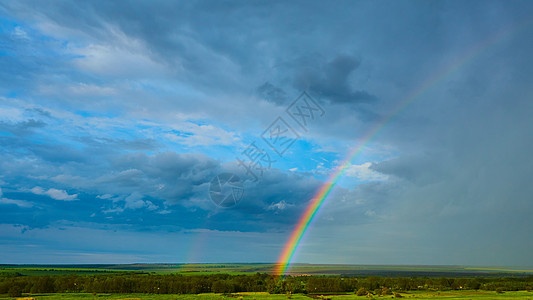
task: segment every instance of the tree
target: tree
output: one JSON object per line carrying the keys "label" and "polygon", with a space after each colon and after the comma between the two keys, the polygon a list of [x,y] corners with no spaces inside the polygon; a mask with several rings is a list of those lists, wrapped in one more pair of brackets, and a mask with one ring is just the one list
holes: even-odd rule
{"label": "tree", "polygon": [[9,297],[18,297],[22,296],[22,291],[20,287],[16,285],[14,286],[13,286],[9,289],[8,294]]}
{"label": "tree", "polygon": [[235,292],[235,290],[233,286],[229,281],[225,280],[219,280],[214,282],[213,283],[211,289],[212,292],[217,293],[230,293]]}
{"label": "tree", "polygon": [[404,278],[402,277],[397,279],[398,284],[398,288],[401,290],[405,291],[410,290],[410,286],[411,286],[409,278]]}
{"label": "tree", "polygon": [[39,277],[33,286],[31,290],[32,293],[53,293],[54,291],[55,280],[48,276],[42,276],[44,277]]}
{"label": "tree", "polygon": [[481,285],[482,284],[480,280],[476,278],[477,279],[472,279],[468,285],[467,284],[468,288],[476,290],[480,289]]}

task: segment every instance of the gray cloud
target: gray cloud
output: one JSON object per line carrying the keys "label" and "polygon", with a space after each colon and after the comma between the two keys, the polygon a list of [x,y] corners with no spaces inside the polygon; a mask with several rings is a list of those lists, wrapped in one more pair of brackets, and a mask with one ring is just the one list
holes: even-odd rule
{"label": "gray cloud", "polygon": [[42,128],[46,126],[44,122],[39,120],[29,119],[30,120],[13,123],[9,123],[1,121],[0,122],[0,130],[3,131],[9,132],[13,134],[18,136],[30,134],[32,133],[34,129]]}
{"label": "gray cloud", "polygon": [[258,87],[256,91],[258,95],[260,98],[274,103],[278,105],[283,105],[287,103],[288,97],[288,96],[284,90],[280,88],[275,86],[269,82],[265,82],[265,83]]}
{"label": "gray cloud", "polygon": [[353,57],[348,55],[339,55],[326,62],[321,56],[316,56],[306,57],[299,61],[295,64],[294,85],[297,90],[309,90],[318,96],[329,100],[334,103],[348,103],[352,104],[372,102],[376,100],[376,96],[372,95],[365,91],[358,90],[354,90],[350,81],[350,75],[357,70],[361,62]]}

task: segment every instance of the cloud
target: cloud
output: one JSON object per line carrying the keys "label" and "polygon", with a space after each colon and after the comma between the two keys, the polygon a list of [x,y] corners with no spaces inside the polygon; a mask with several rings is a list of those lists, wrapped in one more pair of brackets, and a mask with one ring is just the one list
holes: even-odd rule
{"label": "cloud", "polygon": [[37,186],[29,190],[33,193],[39,195],[46,195],[52,198],[52,199],[64,201],[71,201],[80,200],[77,198],[78,194],[74,194],[70,195],[64,190],[61,190],[53,188],[46,190],[38,186]]}
{"label": "cloud", "polygon": [[18,122],[14,124],[1,121],[0,122],[0,131],[6,131],[18,136],[20,136],[29,134],[33,133],[34,129],[43,128],[47,124],[39,120],[29,119],[30,120]]}
{"label": "cloud", "polygon": [[20,207],[27,208],[33,207],[34,206],[33,203],[23,200],[17,200],[5,198],[0,198],[0,204],[4,204],[7,205],[11,204],[16,205]]}
{"label": "cloud", "polygon": [[65,96],[63,95],[83,96],[98,97],[111,96],[117,92],[113,88],[109,87],[102,86],[94,84],[84,83],[75,83],[63,86],[59,86],[59,84],[55,83],[48,85],[43,85],[39,86],[39,92],[45,95],[51,95],[56,96],[60,95]]}
{"label": "cloud", "polygon": [[[80,49],[76,49],[76,53],[81,56],[75,60],[75,64],[82,69],[97,74],[105,76],[130,76],[135,73],[145,78],[148,76],[158,76],[159,74],[167,72],[164,66],[155,61],[149,56],[150,52],[145,47],[142,42],[128,37],[118,30],[113,30],[116,39],[112,45],[96,45],[92,44]],[[72,87],[72,92],[82,93],[115,94],[114,90],[110,88],[102,88],[88,85],[81,85]]]}
{"label": "cloud", "polygon": [[369,162],[359,165],[354,164],[348,167],[345,172],[346,176],[354,177],[362,181],[383,181],[388,179],[388,176],[375,171],[372,168],[372,163]]}
{"label": "cloud", "polygon": [[260,98],[274,103],[280,105],[286,104],[288,97],[284,90],[275,86],[268,82],[265,82],[265,83],[258,87],[256,91],[257,94]]}
{"label": "cloud", "polygon": [[293,204],[289,204],[284,200],[279,201],[281,202],[273,203],[266,208],[269,210],[280,210],[278,211],[284,210],[288,207],[290,206],[294,206]]}
{"label": "cloud", "polygon": [[[50,260],[62,256],[49,254],[66,249],[72,260],[91,257],[90,246],[72,247],[60,232],[44,231],[60,222],[87,222],[68,232],[107,236],[115,242],[113,231],[100,228],[119,228],[120,236],[130,241],[129,249],[149,235],[156,242],[170,232],[205,235],[220,252],[210,252],[198,259],[240,259],[249,245],[266,242],[247,258],[274,257],[271,250],[283,244],[299,217],[338,162],[357,145],[365,146],[346,172],[347,178],[330,193],[300,249],[300,262],[491,264],[531,264],[531,240],[527,240],[531,210],[531,129],[532,27],[523,22],[531,17],[532,5],[525,2],[393,2],[389,3],[357,2],[334,5],[323,2],[249,2],[238,5],[203,1],[128,5],[103,1],[75,2],[61,1],[47,2],[8,1],[0,3],[0,13],[5,19],[0,25],[0,174],[3,186],[10,186],[8,197],[1,198],[3,224],[21,224],[27,233],[38,232],[27,242],[42,242]],[[324,107],[326,113],[257,183],[246,181],[245,197],[235,208],[219,210],[208,197],[209,181],[221,172],[244,173],[233,160],[278,117],[286,117],[285,108],[304,88]],[[94,250],[105,258],[176,260],[165,248],[143,250],[148,256],[133,254],[107,256],[117,242]],[[29,257],[18,245],[4,247],[12,258]],[[21,227],[2,227],[2,236],[21,231]],[[325,255],[323,245],[339,245]],[[42,201],[42,194],[62,201]],[[47,233],[62,238],[61,247]],[[179,245],[195,242],[185,237]]]}
{"label": "cloud", "polygon": [[[103,263],[130,263],[134,261],[151,262],[156,263],[162,261],[206,261],[213,262],[222,261],[226,258],[232,261],[250,262],[265,261],[275,261],[278,250],[280,243],[284,236],[274,232],[264,233],[233,231],[221,231],[205,229],[183,230],[173,230],[170,236],[165,230],[145,231],[139,232],[133,231],[127,226],[117,226],[113,231],[92,223],[75,222],[69,223],[57,222],[46,228],[36,228],[27,230],[22,234],[23,229],[15,224],[0,224],[0,231],[3,239],[11,241],[0,245],[0,249],[5,255],[0,258],[0,263],[33,263],[38,264],[44,261],[52,261],[61,260],[66,263],[90,263],[94,264]],[[239,251],[228,253],[221,253],[220,248],[227,249],[235,246]],[[203,239],[204,243],[201,248],[197,243]],[[166,247],[153,247],[153,245],[166,245]]]}
{"label": "cloud", "polygon": [[34,206],[34,204],[28,201],[22,200],[18,200],[10,199],[2,197],[3,195],[2,189],[0,187],[0,204],[10,205],[10,204],[18,206],[24,208],[29,208]]}
{"label": "cloud", "polygon": [[196,124],[192,122],[181,122],[172,125],[172,132],[165,135],[170,140],[175,141],[181,144],[189,146],[209,146],[216,145],[223,146],[239,144],[240,140],[237,133],[228,131],[210,124]]}
{"label": "cloud", "polygon": [[152,203],[153,202],[143,200],[143,195],[137,192],[135,192],[124,198],[125,204],[124,208],[129,209],[138,209],[144,207],[145,207],[149,210],[154,210],[158,208],[157,206]]}
{"label": "cloud", "polygon": [[374,96],[365,91],[359,90],[354,90],[349,79],[352,73],[356,71],[361,62],[352,56],[343,54],[339,54],[327,62],[322,56],[304,57],[295,67],[294,84],[297,89],[304,90],[308,90],[322,98],[327,99],[334,103],[348,103],[352,104],[372,102],[376,100],[376,96]]}
{"label": "cloud", "polygon": [[20,27],[18,26],[14,28],[14,32],[13,32],[16,37],[22,39],[28,40],[29,38],[28,34]]}

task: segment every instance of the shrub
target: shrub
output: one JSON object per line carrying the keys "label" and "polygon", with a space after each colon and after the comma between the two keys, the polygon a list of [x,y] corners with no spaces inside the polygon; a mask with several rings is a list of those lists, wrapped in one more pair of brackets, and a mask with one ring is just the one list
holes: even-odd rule
{"label": "shrub", "polygon": [[385,296],[393,294],[392,293],[391,289],[387,288],[389,287],[383,287],[382,290],[381,294]]}
{"label": "shrub", "polygon": [[359,288],[356,292],[356,295],[359,296],[363,296],[368,294],[368,291],[363,287]]}

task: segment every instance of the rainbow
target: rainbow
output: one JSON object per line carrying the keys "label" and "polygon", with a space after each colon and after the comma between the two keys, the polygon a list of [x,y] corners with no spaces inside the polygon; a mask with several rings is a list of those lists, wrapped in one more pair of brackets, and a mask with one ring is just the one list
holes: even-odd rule
{"label": "rainbow", "polygon": [[477,56],[484,50],[495,44],[512,33],[514,33],[530,24],[532,21],[527,20],[518,24],[514,24],[499,31],[494,35],[469,49],[462,55],[427,79],[417,88],[404,97],[391,112],[366,133],[357,145],[351,149],[346,157],[330,176],[310,201],[284,246],[276,264],[275,264],[273,273],[277,275],[286,275],[295,253],[298,248],[301,241],[317,213],[324,204],[328,196],[356,157],[363,152],[367,145],[378,136],[389,123],[408,106],[420,98],[421,95],[439,82],[444,79]]}

